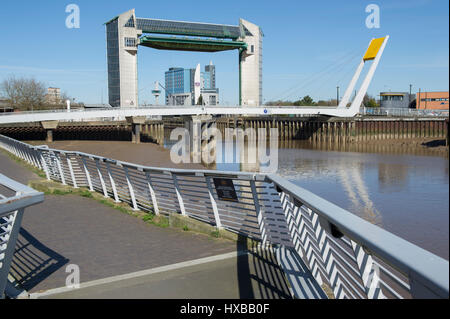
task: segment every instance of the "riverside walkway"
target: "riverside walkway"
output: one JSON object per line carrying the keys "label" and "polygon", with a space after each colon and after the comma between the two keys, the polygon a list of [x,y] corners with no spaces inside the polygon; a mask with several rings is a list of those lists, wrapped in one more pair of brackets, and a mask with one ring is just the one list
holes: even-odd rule
{"label": "riverside walkway", "polygon": [[[101,204],[92,199],[74,195],[46,195],[43,203],[26,209],[10,273],[32,298],[290,298],[289,290],[273,255],[266,252],[244,251],[243,244],[169,228],[160,228]],[[24,184],[39,177],[0,151],[0,173]],[[68,273],[65,268],[71,264],[78,265],[80,270],[81,289],[64,289]]]}

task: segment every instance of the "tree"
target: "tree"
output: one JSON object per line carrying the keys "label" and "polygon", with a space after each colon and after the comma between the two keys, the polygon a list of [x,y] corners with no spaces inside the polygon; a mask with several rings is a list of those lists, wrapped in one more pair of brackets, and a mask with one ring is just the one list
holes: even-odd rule
{"label": "tree", "polygon": [[315,106],[317,105],[312,98],[308,95],[306,96],[305,96],[300,100],[294,102],[294,105],[297,106]]}
{"label": "tree", "polygon": [[275,100],[273,101],[269,101],[265,103],[265,105],[270,106],[290,106],[294,105],[294,102],[290,101]]}
{"label": "tree", "polygon": [[18,78],[16,79],[13,75],[1,82],[0,89],[10,105],[14,108],[22,110],[27,110],[38,109],[44,105],[45,100],[46,88],[45,84],[34,79]]}
{"label": "tree", "polygon": [[339,104],[336,99],[331,99],[329,100],[320,100],[315,104],[318,106],[337,106]]}
{"label": "tree", "polygon": [[201,94],[200,94],[197,104],[198,105],[203,105],[203,98]]}
{"label": "tree", "polygon": [[366,94],[363,99],[363,102],[362,102],[365,107],[379,107],[379,106],[375,99],[371,96],[367,94]]}
{"label": "tree", "polygon": [[62,92],[60,98],[61,104],[65,104],[67,100],[73,101],[71,100],[73,100],[66,92]]}
{"label": "tree", "polygon": [[306,96],[302,99],[303,103],[303,105],[311,106],[316,104],[315,103],[313,99],[308,95]]}

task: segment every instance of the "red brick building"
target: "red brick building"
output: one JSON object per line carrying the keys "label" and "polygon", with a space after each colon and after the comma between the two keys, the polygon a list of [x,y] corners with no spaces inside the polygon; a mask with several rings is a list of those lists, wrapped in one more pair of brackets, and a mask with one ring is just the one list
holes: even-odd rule
{"label": "red brick building", "polygon": [[416,98],[416,109],[444,109],[449,110],[449,91],[445,92],[423,92],[417,93]]}

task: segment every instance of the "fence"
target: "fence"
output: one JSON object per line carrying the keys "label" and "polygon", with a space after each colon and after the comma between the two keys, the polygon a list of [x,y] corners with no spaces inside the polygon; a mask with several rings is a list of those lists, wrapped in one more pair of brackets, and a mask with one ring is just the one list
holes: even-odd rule
{"label": "fence", "polygon": [[21,224],[25,208],[43,201],[43,194],[36,191],[28,187],[14,181],[1,174],[0,175],[0,299],[4,298],[11,262],[15,251],[15,247]]}
{"label": "fence", "polygon": [[379,107],[375,108],[361,107],[360,110],[360,114],[363,115],[386,116],[412,117],[423,116],[432,116],[449,117],[449,109],[442,110],[438,109],[421,109],[399,108],[381,108]]}
{"label": "fence", "polygon": [[222,118],[216,121],[217,128],[222,132],[223,137],[227,128],[240,128],[244,129],[251,128],[256,130],[261,129],[267,130],[272,129],[278,130],[278,136],[281,141],[294,140],[307,140],[311,142],[322,142],[337,145],[343,145],[351,143],[357,143],[371,140],[408,139],[425,138],[448,139],[448,120],[441,117],[409,118],[402,117],[380,117],[342,119],[338,118],[330,119],[318,119],[309,118],[305,120],[300,117],[260,117]]}
{"label": "fence", "polygon": [[[129,203],[133,208],[160,214],[178,213],[247,236],[276,247],[279,261],[298,298],[316,298],[325,296],[323,289],[329,286],[335,298],[448,298],[448,261],[406,241],[297,186],[278,176],[253,173],[159,168],[142,166],[89,154],[37,147],[0,135],[0,146],[44,171],[49,179],[76,187],[87,187],[115,200]],[[224,180],[231,180],[237,198],[231,201],[223,200],[218,195],[215,184]]]}

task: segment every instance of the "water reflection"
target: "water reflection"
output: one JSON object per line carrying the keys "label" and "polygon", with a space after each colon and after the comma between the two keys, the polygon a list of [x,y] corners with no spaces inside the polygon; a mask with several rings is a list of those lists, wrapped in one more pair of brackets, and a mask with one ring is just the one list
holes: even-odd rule
{"label": "water reflection", "polygon": [[408,167],[402,164],[394,164],[378,163],[378,176],[379,192],[400,192],[406,189],[408,184]]}
{"label": "water reflection", "polygon": [[279,140],[279,149],[306,149],[326,151],[351,152],[365,153],[394,154],[404,155],[405,154],[423,156],[442,156],[448,158],[449,155],[448,148],[431,147],[427,147],[404,142],[395,144],[388,140],[383,141],[383,143],[372,142],[362,143],[338,143],[327,141],[312,141],[314,142],[299,140]]}
{"label": "water reflection", "polygon": [[[286,157],[280,149],[283,157],[280,160],[280,166],[278,170],[278,174],[287,178],[297,184],[310,190],[311,184],[316,183],[322,184],[322,197],[328,193],[325,190],[333,188],[335,193],[339,193],[350,201],[351,206],[346,208],[363,218],[374,224],[381,225],[381,216],[370,197],[370,193],[363,177],[364,167],[362,164],[348,159],[338,158],[310,158],[311,152],[299,152],[297,158],[293,161],[288,160],[292,152],[288,152]],[[342,203],[342,200],[338,202]]]}
{"label": "water reflection", "polygon": [[338,169],[338,173],[340,177],[340,180],[345,190],[353,205],[352,210],[355,211],[359,211],[362,213],[360,215],[370,222],[381,226],[381,217],[379,212],[370,198],[369,193],[365,184],[362,178],[362,166],[358,167],[344,168],[342,166]]}

